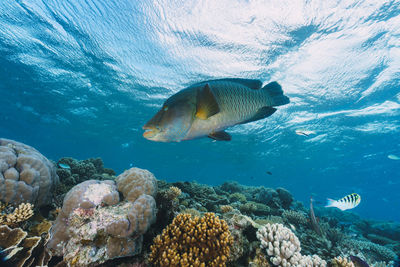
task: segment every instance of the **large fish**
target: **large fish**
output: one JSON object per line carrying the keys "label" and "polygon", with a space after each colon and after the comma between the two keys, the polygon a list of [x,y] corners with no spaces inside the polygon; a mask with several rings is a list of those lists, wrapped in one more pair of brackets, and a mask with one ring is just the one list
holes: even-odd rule
{"label": "large fish", "polygon": [[161,109],[143,127],[146,131],[142,134],[145,138],[153,141],[170,142],[192,139],[207,136],[216,140],[231,140],[230,135],[223,130],[234,125],[247,123],[265,118],[271,115],[276,111],[275,106],[285,105],[289,103],[289,98],[284,95],[281,86],[276,82],[272,82],[262,87],[262,82],[258,80],[244,79],[221,79],[201,82],[193,85],[176,93],[166,100]]}

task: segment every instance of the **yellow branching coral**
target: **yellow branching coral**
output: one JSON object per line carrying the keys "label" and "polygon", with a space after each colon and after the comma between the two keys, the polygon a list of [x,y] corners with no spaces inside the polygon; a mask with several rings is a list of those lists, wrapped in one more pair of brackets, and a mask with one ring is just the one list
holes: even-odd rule
{"label": "yellow branching coral", "polygon": [[355,266],[353,262],[350,260],[344,257],[343,258],[339,256],[332,259],[331,264],[334,267],[353,267]]}
{"label": "yellow branching coral", "polygon": [[171,200],[173,200],[177,198],[181,195],[182,191],[178,187],[172,186],[166,191],[166,197]]}
{"label": "yellow branching coral", "polygon": [[225,213],[233,211],[233,207],[229,205],[221,205],[220,207],[221,213]]}
{"label": "yellow branching coral", "polygon": [[229,231],[227,223],[223,220],[218,218],[214,213],[205,213],[203,217],[193,217],[189,214],[180,214],[174,219],[172,223],[163,230],[162,234],[157,236],[154,240],[149,257],[149,261],[156,265],[161,267],[174,266],[212,267],[217,266],[225,266],[230,252],[230,247],[233,243],[233,239]]}
{"label": "yellow branching coral", "polygon": [[0,224],[10,225],[11,226],[16,225],[21,222],[28,220],[29,218],[33,216],[34,212],[33,211],[33,204],[27,203],[22,203],[16,208],[15,208],[13,212],[8,214],[1,214],[0,217]]}

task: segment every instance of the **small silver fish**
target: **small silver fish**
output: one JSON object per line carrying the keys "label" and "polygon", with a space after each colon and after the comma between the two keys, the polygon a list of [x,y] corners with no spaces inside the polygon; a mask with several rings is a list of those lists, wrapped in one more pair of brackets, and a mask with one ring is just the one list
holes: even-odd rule
{"label": "small silver fish", "polygon": [[387,156],[389,159],[396,160],[400,160],[400,157],[396,155],[390,154]]}
{"label": "small silver fish", "polygon": [[275,106],[284,105],[290,103],[289,98],[284,95],[281,86],[276,82],[272,82],[262,87],[262,82],[258,80],[242,79],[224,79],[207,81],[196,84],[180,91],[166,100],[161,109],[143,127],[144,131],[143,136],[148,140],[163,142],[177,142],[207,136],[215,140],[223,140],[227,141],[231,140],[231,136],[223,130],[227,128],[239,124],[243,124],[254,121],[260,120],[272,115],[276,110]]}
{"label": "small silver fish", "polygon": [[69,165],[67,164],[62,163],[58,163],[58,166],[63,169],[71,169]]}
{"label": "small silver fish", "polygon": [[325,207],[334,207],[338,208],[343,211],[345,210],[352,209],[359,205],[361,200],[361,199],[360,195],[356,193],[352,193],[352,194],[346,196],[338,200],[329,199],[328,197],[327,202],[327,203]]}
{"label": "small silver fish", "polygon": [[298,135],[306,136],[307,137],[313,134],[316,134],[316,132],[314,131],[299,129],[297,129],[296,131],[295,129],[295,133]]}

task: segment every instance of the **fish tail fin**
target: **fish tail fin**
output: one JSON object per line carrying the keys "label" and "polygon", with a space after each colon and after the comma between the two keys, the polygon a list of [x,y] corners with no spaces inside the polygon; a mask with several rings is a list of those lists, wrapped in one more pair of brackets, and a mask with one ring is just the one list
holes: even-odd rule
{"label": "fish tail fin", "polygon": [[270,105],[271,106],[278,106],[288,104],[290,101],[288,97],[284,95],[281,85],[277,82],[275,81],[270,83],[269,83],[262,88],[267,94]]}
{"label": "fish tail fin", "polygon": [[327,197],[327,202],[325,206],[326,207],[336,207],[336,200],[335,200],[328,198]]}

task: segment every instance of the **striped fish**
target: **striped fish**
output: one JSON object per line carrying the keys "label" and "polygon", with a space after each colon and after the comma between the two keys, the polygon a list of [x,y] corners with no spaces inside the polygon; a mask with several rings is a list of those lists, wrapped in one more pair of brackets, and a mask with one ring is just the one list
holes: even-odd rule
{"label": "striped fish", "polygon": [[343,211],[345,210],[352,209],[359,205],[361,199],[360,195],[356,193],[352,193],[352,194],[346,196],[338,200],[329,199],[328,197],[327,202],[327,203],[325,207],[334,207],[338,208]]}
{"label": "striped fish", "polygon": [[198,83],[180,91],[166,100],[161,109],[142,127],[145,131],[143,135],[146,139],[154,141],[168,142],[175,141],[175,142],[207,136],[216,140],[231,140],[230,135],[224,131],[227,128],[238,124],[242,124],[262,119],[272,115],[276,110],[276,106],[284,105],[289,103],[289,98],[284,95],[281,86],[276,82],[271,82],[263,87],[261,81],[248,79],[237,79],[231,78],[227,79],[214,80]]}

